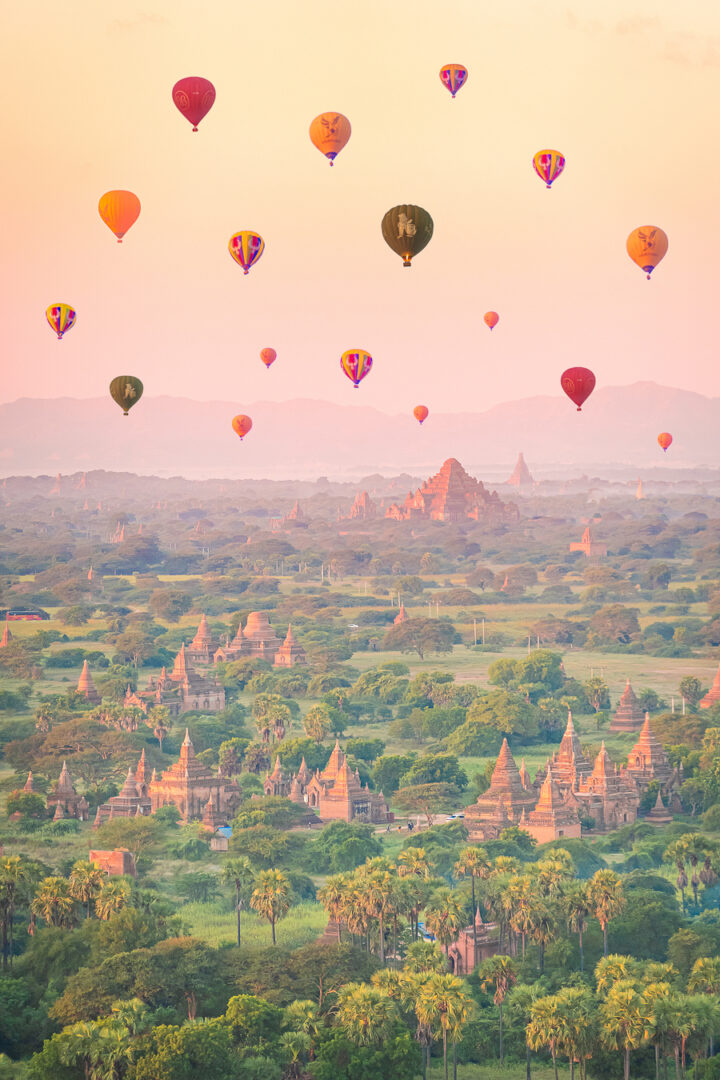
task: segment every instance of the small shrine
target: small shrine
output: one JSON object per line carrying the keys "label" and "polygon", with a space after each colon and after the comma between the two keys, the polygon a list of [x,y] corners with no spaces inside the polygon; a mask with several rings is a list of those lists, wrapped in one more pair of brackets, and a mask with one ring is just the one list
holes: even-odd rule
{"label": "small shrine", "polygon": [[610,727],[610,732],[630,732],[639,731],[642,727],[645,714],[634,692],[628,678],[626,686],[619,700],[617,708]]}

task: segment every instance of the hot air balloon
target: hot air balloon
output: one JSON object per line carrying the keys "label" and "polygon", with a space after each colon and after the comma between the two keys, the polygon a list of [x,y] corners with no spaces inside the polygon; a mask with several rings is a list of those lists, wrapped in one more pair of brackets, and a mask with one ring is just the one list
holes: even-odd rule
{"label": "hot air balloon", "polygon": [[657,441],[665,453],[673,442],[673,438],[671,434],[667,432],[663,432],[658,435]]}
{"label": "hot air balloon", "polygon": [[232,427],[242,442],[244,437],[251,429],[253,425],[250,417],[243,414],[239,414],[232,419]]}
{"label": "hot air balloon", "polygon": [[565,165],[565,157],[559,152],[555,150],[541,150],[534,155],[533,162],[533,167],[537,174],[545,183],[548,190],[554,181],[563,172]]}
{"label": "hot air balloon", "polygon": [[561,384],[563,390],[567,395],[577,406],[577,411],[581,411],[581,407],[592,392],[595,386],[595,375],[591,370],[581,367],[573,367],[562,373]]}
{"label": "hot air balloon", "polygon": [[275,360],[277,356],[276,350],[268,347],[261,350],[260,356],[262,361],[268,370]]}
{"label": "hot air balloon", "polygon": [[98,208],[101,218],[116,236],[121,243],[125,234],[138,218],[141,208],[140,200],[133,192],[122,190],[114,190],[105,193],[99,200]]}
{"label": "hot air balloon", "polygon": [[243,267],[244,274],[247,275],[250,269],[259,259],[263,253],[265,244],[261,236],[251,231],[245,230],[233,235],[229,242],[229,251],[234,260]]}
{"label": "hot air balloon", "polygon": [[372,357],[367,351],[360,349],[355,349],[344,352],[340,361],[341,367],[345,374],[354,383],[354,388],[358,388],[361,381],[365,378],[372,368],[373,361]]}
{"label": "hot air balloon", "polygon": [[403,259],[403,265],[409,268],[413,257],[427,245],[433,234],[433,222],[429,213],[422,208],[411,204],[402,204],[391,209],[384,215],[381,225],[383,237],[390,248]]}
{"label": "hot air balloon", "polygon": [[112,399],[123,409],[123,413],[126,417],[129,411],[140,399],[143,393],[143,384],[137,377],[131,376],[118,376],[111,381],[110,386],[110,392]]}
{"label": "hot air balloon", "polygon": [[49,306],[46,311],[46,317],[49,324],[57,335],[58,340],[62,339],[64,333],[72,328],[76,320],[76,311],[68,304],[60,303]]}
{"label": "hot air balloon", "polygon": [[429,415],[429,411],[427,407],[423,405],[419,405],[414,408],[413,413],[414,416],[418,421],[421,425],[428,416]]}
{"label": "hot air balloon", "polygon": [[310,138],[316,148],[328,158],[332,167],[334,159],[347,143],[351,134],[351,128],[350,121],[343,114],[332,112],[326,112],[316,117],[312,122],[309,129]]}
{"label": "hot air balloon", "polygon": [[172,94],[173,102],[181,113],[192,125],[193,132],[199,131],[197,126],[213,106],[216,94],[213,84],[207,79],[200,77],[187,77],[178,81],[173,87]]}
{"label": "hot air balloon", "polygon": [[629,256],[646,274],[649,281],[652,272],[665,255],[668,249],[668,238],[663,230],[655,226],[646,226],[635,229],[628,237],[626,245]]}
{"label": "hot air balloon", "polygon": [[466,82],[468,75],[468,71],[463,65],[457,64],[448,64],[441,69],[439,74],[442,82],[450,92],[454,100],[456,94]]}
{"label": "hot air balloon", "polygon": [[484,321],[491,331],[496,325],[499,321],[499,315],[493,311],[488,311],[484,316]]}

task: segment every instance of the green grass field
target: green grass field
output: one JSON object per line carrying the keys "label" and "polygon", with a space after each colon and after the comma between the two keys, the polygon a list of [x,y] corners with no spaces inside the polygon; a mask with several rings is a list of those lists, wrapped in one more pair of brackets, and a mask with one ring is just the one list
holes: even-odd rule
{"label": "green grass field", "polygon": [[[189,903],[180,908],[179,915],[188,926],[191,935],[201,938],[213,946],[236,942],[236,914],[226,901],[217,900],[210,903]],[[289,914],[276,925],[276,937],[279,944],[292,949],[311,943],[321,936],[327,923],[327,915],[319,903],[305,901],[290,909]],[[241,916],[241,936],[243,945],[253,948],[263,948],[272,945],[271,929],[268,922],[259,918],[253,911],[244,911]]]}

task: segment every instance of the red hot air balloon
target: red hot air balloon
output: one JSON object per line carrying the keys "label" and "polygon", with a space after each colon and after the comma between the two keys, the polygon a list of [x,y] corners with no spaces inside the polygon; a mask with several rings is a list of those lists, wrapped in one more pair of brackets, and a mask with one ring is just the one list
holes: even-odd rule
{"label": "red hot air balloon", "polygon": [[493,311],[488,311],[484,316],[484,321],[488,327],[492,330],[499,322],[499,315]]}
{"label": "red hot air balloon", "polygon": [[673,442],[673,438],[671,434],[667,432],[663,432],[658,435],[657,441],[665,453]]}
{"label": "red hot air balloon", "polygon": [[589,369],[581,367],[573,367],[565,371],[561,377],[561,385],[564,392],[577,405],[577,411],[581,411],[581,407],[593,391],[596,381],[594,373]]}
{"label": "red hot air balloon", "polygon": [[197,126],[213,106],[216,94],[214,86],[209,80],[199,77],[188,77],[180,80],[174,85],[172,93],[173,102],[181,113],[192,125],[193,132],[199,131]]}
{"label": "red hot air balloon", "polygon": [[276,350],[269,347],[261,350],[260,356],[262,361],[268,370],[275,360],[277,356]]}
{"label": "red hot air balloon", "polygon": [[419,405],[414,408],[413,412],[414,416],[418,421],[421,425],[428,416],[429,415],[429,411],[427,407],[423,405]]}
{"label": "red hot air balloon", "polygon": [[242,442],[244,437],[251,429],[253,425],[250,417],[243,414],[238,414],[232,421],[232,427]]}

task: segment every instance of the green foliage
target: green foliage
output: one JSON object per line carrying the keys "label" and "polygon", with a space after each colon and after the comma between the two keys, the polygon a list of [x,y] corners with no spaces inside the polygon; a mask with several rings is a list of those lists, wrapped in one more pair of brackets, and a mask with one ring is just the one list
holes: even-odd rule
{"label": "green foliage", "polygon": [[354,869],[364,863],[366,859],[378,856],[382,853],[382,845],[370,826],[337,820],[324,827],[310,849],[310,858],[313,871],[318,873],[327,872],[335,873]]}
{"label": "green foliage", "polygon": [[415,758],[408,771],[400,778],[400,786],[405,788],[417,785],[425,785],[441,783],[452,785],[460,791],[464,790],[468,784],[468,779],[466,774],[459,764],[457,757],[450,754],[429,754]]}
{"label": "green foliage", "polygon": [[386,755],[379,758],[375,763],[373,771],[373,779],[376,790],[381,790],[389,798],[400,786],[400,780],[410,768],[415,759],[415,755],[411,753],[403,755]]}
{"label": "green foliage", "polygon": [[241,807],[233,822],[233,830],[245,829],[258,825],[266,825],[276,829],[290,829],[307,814],[306,808],[293,802],[288,798],[277,796],[264,796],[246,801]]}
{"label": "green foliage", "polygon": [[313,1069],[314,1080],[336,1080],[341,1077],[345,1080],[415,1080],[420,1068],[420,1047],[412,1039],[406,1027],[398,1022],[381,1046],[357,1046],[336,1029],[320,1032]]}

